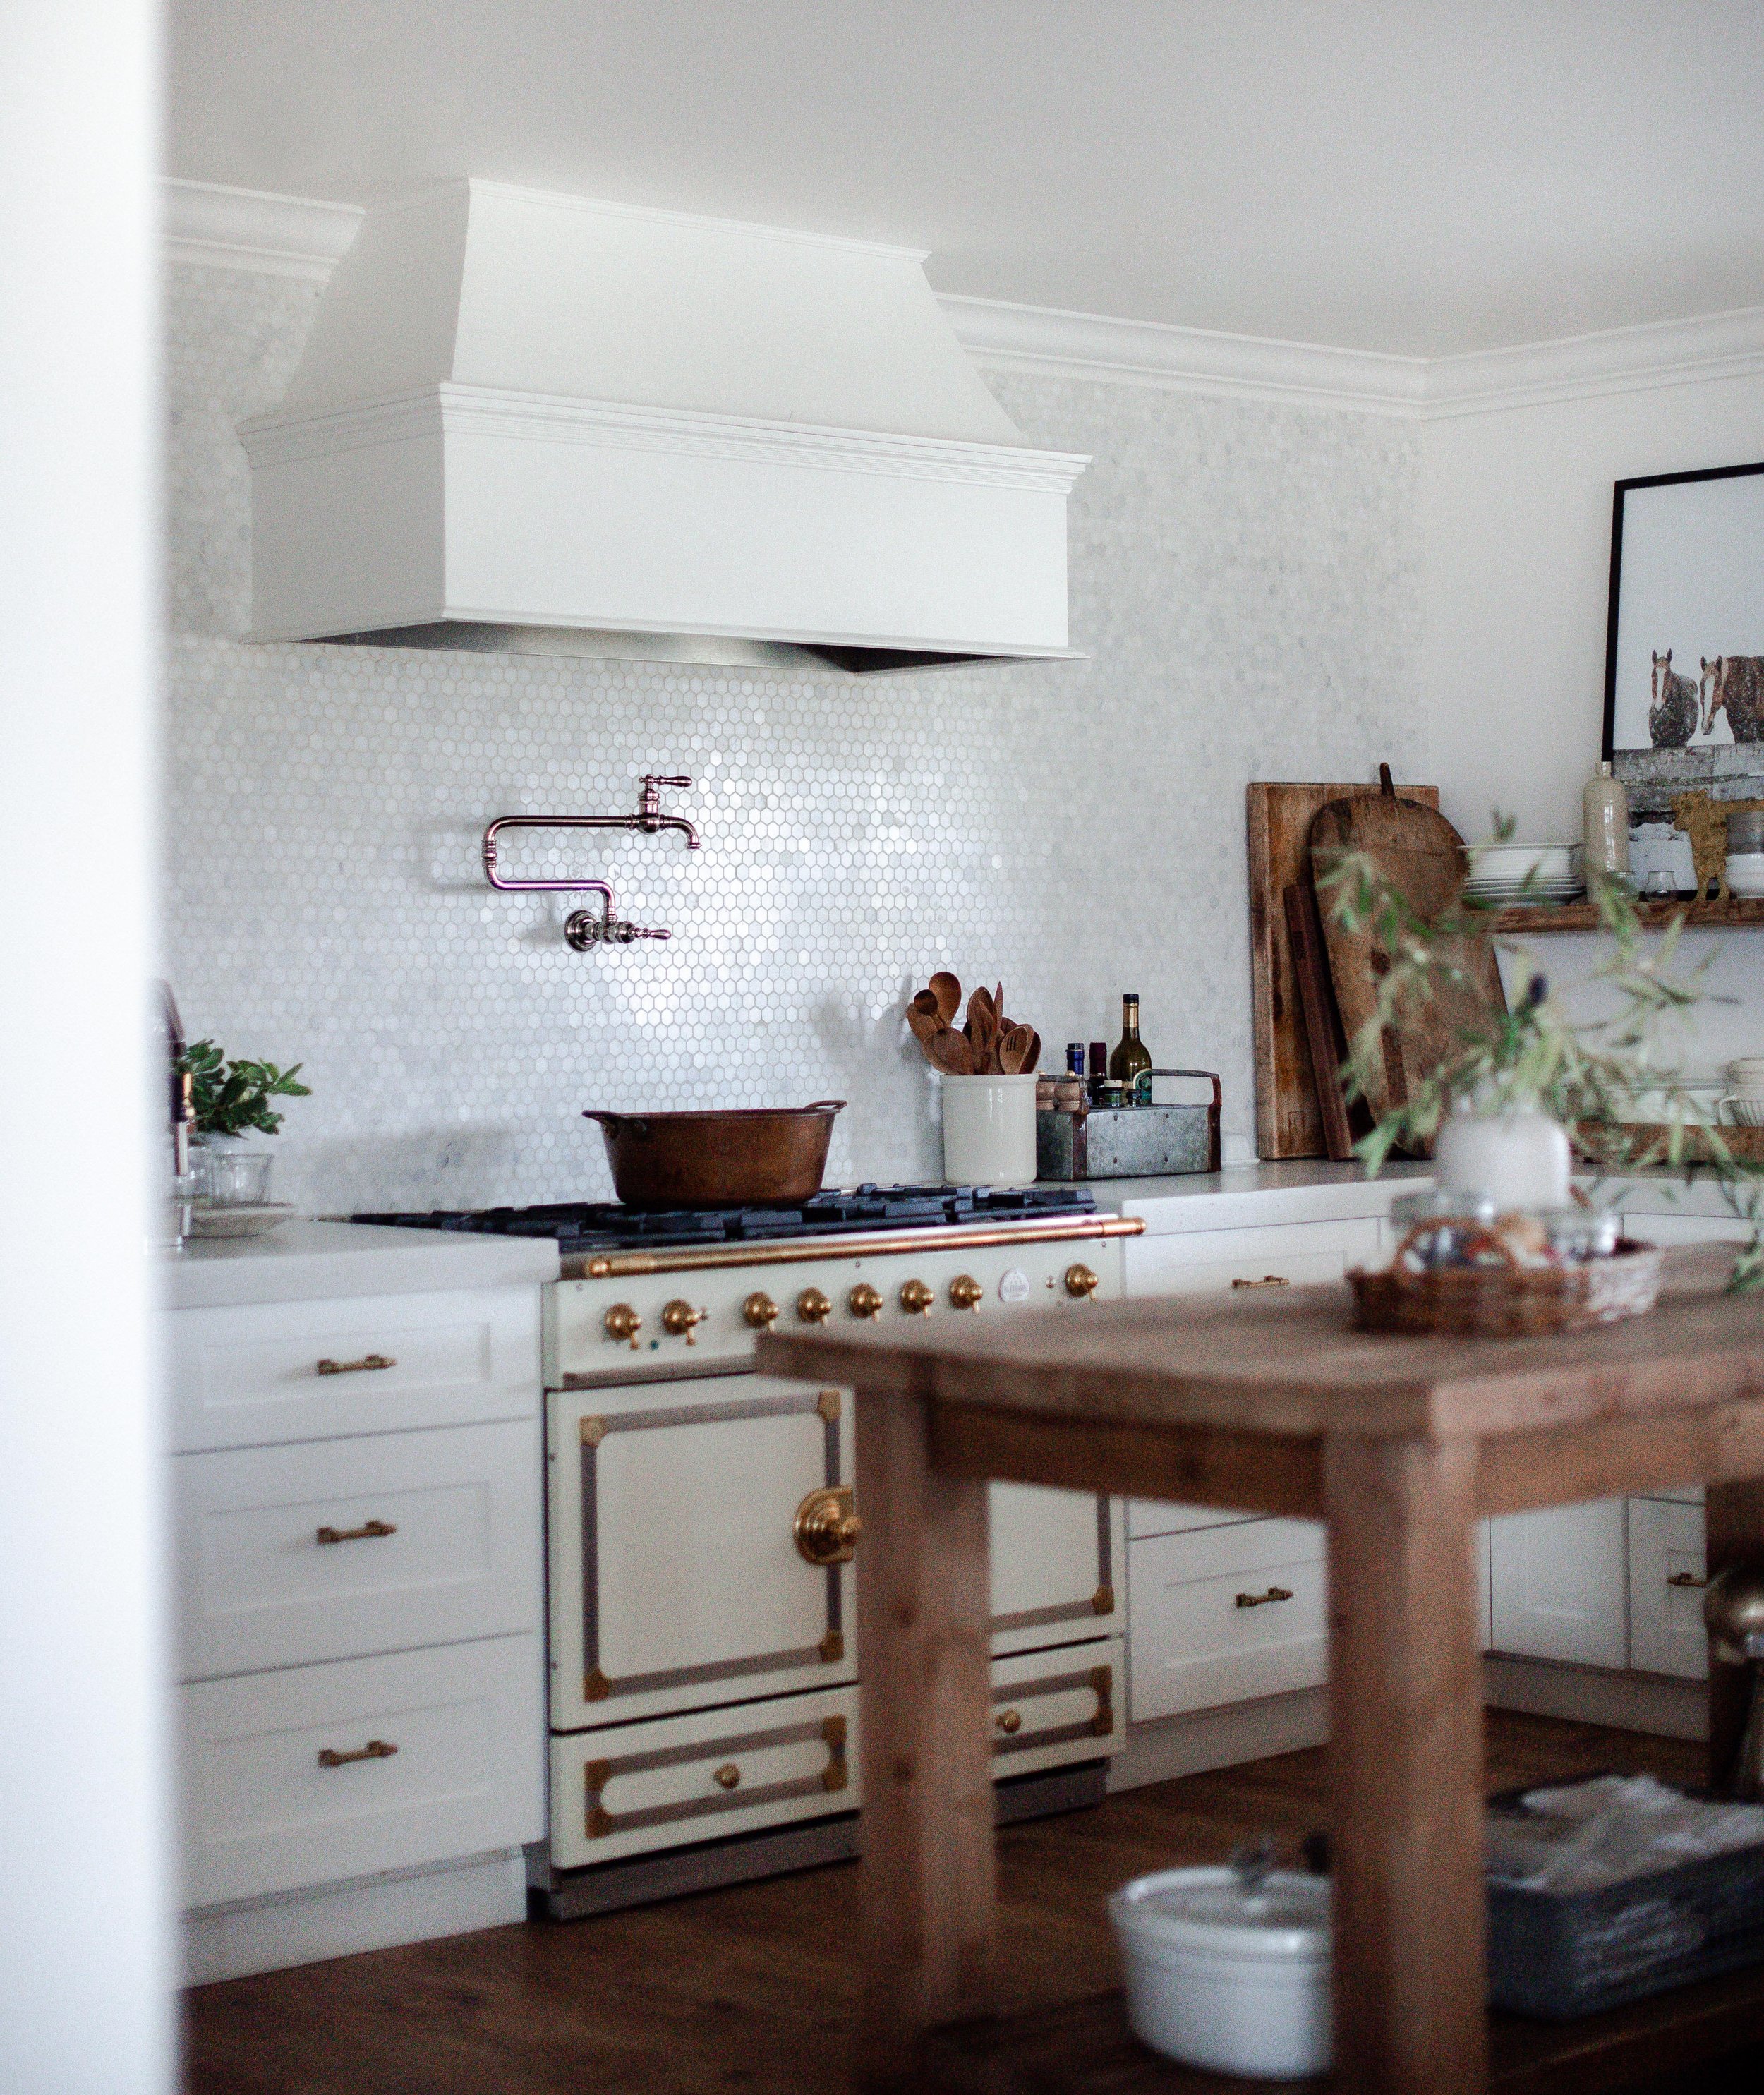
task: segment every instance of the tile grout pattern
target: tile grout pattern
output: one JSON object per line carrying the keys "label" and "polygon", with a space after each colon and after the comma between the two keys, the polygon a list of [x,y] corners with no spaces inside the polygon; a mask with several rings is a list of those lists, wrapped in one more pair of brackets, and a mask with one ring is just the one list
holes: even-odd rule
{"label": "tile grout pattern", "polygon": [[[580,1109],[847,1100],[829,1165],[836,1181],[939,1175],[936,1087],[904,1028],[904,998],[934,967],[1004,982],[1011,1010],[1039,1026],[1051,1063],[1067,1037],[1117,1036],[1121,990],[1142,993],[1147,1037],[1160,1061],[1222,1069],[1229,1130],[1252,1129],[1242,788],[1249,777],[1371,775],[1379,760],[1423,776],[1429,749],[1419,680],[1421,595],[1414,433],[1396,420],[1031,377],[996,381],[1002,401],[1030,442],[1095,454],[1073,508],[1071,611],[1081,664],[1009,665],[856,683],[827,676],[239,642],[249,616],[249,488],[233,423],[280,399],[317,302],[312,286],[215,269],[172,270],[166,959],[190,1027],[236,1052],[303,1063],[315,1095],[292,1104],[277,1148],[277,1192],[311,1210],[605,1196],[600,1139]],[[705,839],[590,835],[549,855],[523,843],[521,866],[608,877],[625,915],[673,930],[673,942],[578,956],[563,944],[561,906],[490,891],[477,861],[481,828],[497,814],[625,812],[643,770],[690,773],[695,790],[669,797]]]}

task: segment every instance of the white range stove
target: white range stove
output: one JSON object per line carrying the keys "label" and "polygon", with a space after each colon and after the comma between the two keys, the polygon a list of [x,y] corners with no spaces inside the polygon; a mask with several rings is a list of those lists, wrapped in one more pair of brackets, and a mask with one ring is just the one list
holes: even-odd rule
{"label": "white range stove", "polygon": [[[855,1853],[858,1757],[852,1579],[861,1563],[861,1509],[853,1505],[852,1396],[756,1374],[756,1335],[774,1324],[1001,1314],[1050,1303],[1074,1315],[1122,1291],[1121,1239],[1142,1225],[1092,1213],[1086,1189],[1061,1185],[1004,1192],[938,1187],[821,1194],[800,1208],[640,1215],[612,1206],[359,1218],[557,1239],[564,1278],[545,1289],[551,1788],[549,1838],[529,1872],[538,1899],[554,1916],[568,1917]],[[1022,1816],[1097,1800],[1124,1723],[1122,1507],[1106,1498],[1001,1484],[992,1487],[995,1748],[1001,1815]]]}

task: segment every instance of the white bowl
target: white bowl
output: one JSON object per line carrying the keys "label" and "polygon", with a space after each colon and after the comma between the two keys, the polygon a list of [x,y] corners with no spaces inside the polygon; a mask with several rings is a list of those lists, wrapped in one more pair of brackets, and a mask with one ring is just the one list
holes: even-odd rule
{"label": "white bowl", "polygon": [[1729,854],[1725,860],[1725,873],[1728,886],[1736,896],[1751,899],[1764,895],[1764,853]]}
{"label": "white bowl", "polygon": [[1473,853],[1473,878],[1481,881],[1494,878],[1522,879],[1529,871],[1539,879],[1562,879],[1579,873],[1583,847],[1562,844],[1512,844],[1488,846]]}
{"label": "white bowl", "polygon": [[1721,1117],[1724,1119],[1731,1113],[1733,1124],[1750,1128],[1764,1127],[1764,1096],[1749,1098],[1730,1095],[1721,1101]]}
{"label": "white bowl", "polygon": [[1255,1894],[1246,1893],[1228,1868],[1196,1868],[1160,1872],[1131,1881],[1112,1895],[1108,1906],[1124,1961],[1130,2025],[1143,2042],[1169,2058],[1222,2073],[1293,2080],[1326,2071],[1331,2058],[1330,1887],[1327,1879],[1291,1872],[1272,1872]]}

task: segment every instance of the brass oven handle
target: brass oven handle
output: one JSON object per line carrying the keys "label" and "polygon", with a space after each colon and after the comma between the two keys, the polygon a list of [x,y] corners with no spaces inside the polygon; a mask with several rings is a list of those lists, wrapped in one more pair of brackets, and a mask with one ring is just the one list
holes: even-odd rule
{"label": "brass oven handle", "polygon": [[1291,1283],[1287,1277],[1272,1274],[1268,1274],[1259,1279],[1235,1277],[1230,1284],[1234,1291],[1286,1287]]}
{"label": "brass oven handle", "polygon": [[396,1744],[377,1739],[371,1739],[363,1748],[348,1751],[340,1751],[332,1749],[320,1749],[317,1755],[318,1766],[327,1768],[333,1768],[362,1761],[385,1759],[394,1756],[399,1749]]}
{"label": "brass oven handle", "polygon": [[397,1363],[394,1357],[375,1352],[371,1352],[357,1360],[343,1361],[323,1357],[316,1362],[316,1373],[321,1376],[333,1376],[368,1371],[380,1371],[392,1369]]}
{"label": "brass oven handle", "polygon": [[1255,1608],[1265,1605],[1291,1601],[1294,1596],[1293,1590],[1272,1585],[1265,1592],[1260,1594],[1237,1593],[1235,1605],[1240,1609]]}
{"label": "brass oven handle", "polygon": [[1700,1577],[1688,1571],[1670,1575],[1666,1583],[1672,1587],[1701,1590],[1706,1588],[1709,1583],[1706,1577]]}
{"label": "brass oven handle", "polygon": [[812,1566],[821,1568],[851,1561],[862,1528],[861,1518],[854,1509],[854,1492],[850,1486],[817,1488],[806,1495],[797,1509],[793,1524],[793,1536],[799,1554]]}
{"label": "brass oven handle", "polygon": [[391,1536],[397,1532],[396,1525],[376,1519],[371,1519],[361,1526],[349,1529],[339,1529],[328,1525],[320,1527],[316,1531],[316,1543],[320,1545],[337,1544],[359,1539],[380,1539]]}

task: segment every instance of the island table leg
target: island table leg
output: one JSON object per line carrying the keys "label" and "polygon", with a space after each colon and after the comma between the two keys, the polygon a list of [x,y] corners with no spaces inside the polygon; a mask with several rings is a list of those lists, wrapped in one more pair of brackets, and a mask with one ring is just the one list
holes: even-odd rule
{"label": "island table leg", "polygon": [[1360,2095],[1478,2095],[1487,2086],[1484,1912],[1482,1875],[1483,1753],[1478,1590],[1474,1569],[1477,1453],[1474,1443],[1426,1444],[1331,1437],[1324,1449],[1330,1592],[1334,1988],[1336,2084]]}
{"label": "island table leg", "polygon": [[917,2041],[928,2027],[989,2011],[992,2005],[995,1864],[991,1738],[990,1614],[987,1483],[940,1474],[930,1467],[926,1407],[917,1400],[859,1391],[857,1398],[856,1503],[864,1527],[858,1552],[859,1734],[863,1793],[861,1888],[867,1954],[860,2082],[873,2088],[912,2087]]}

